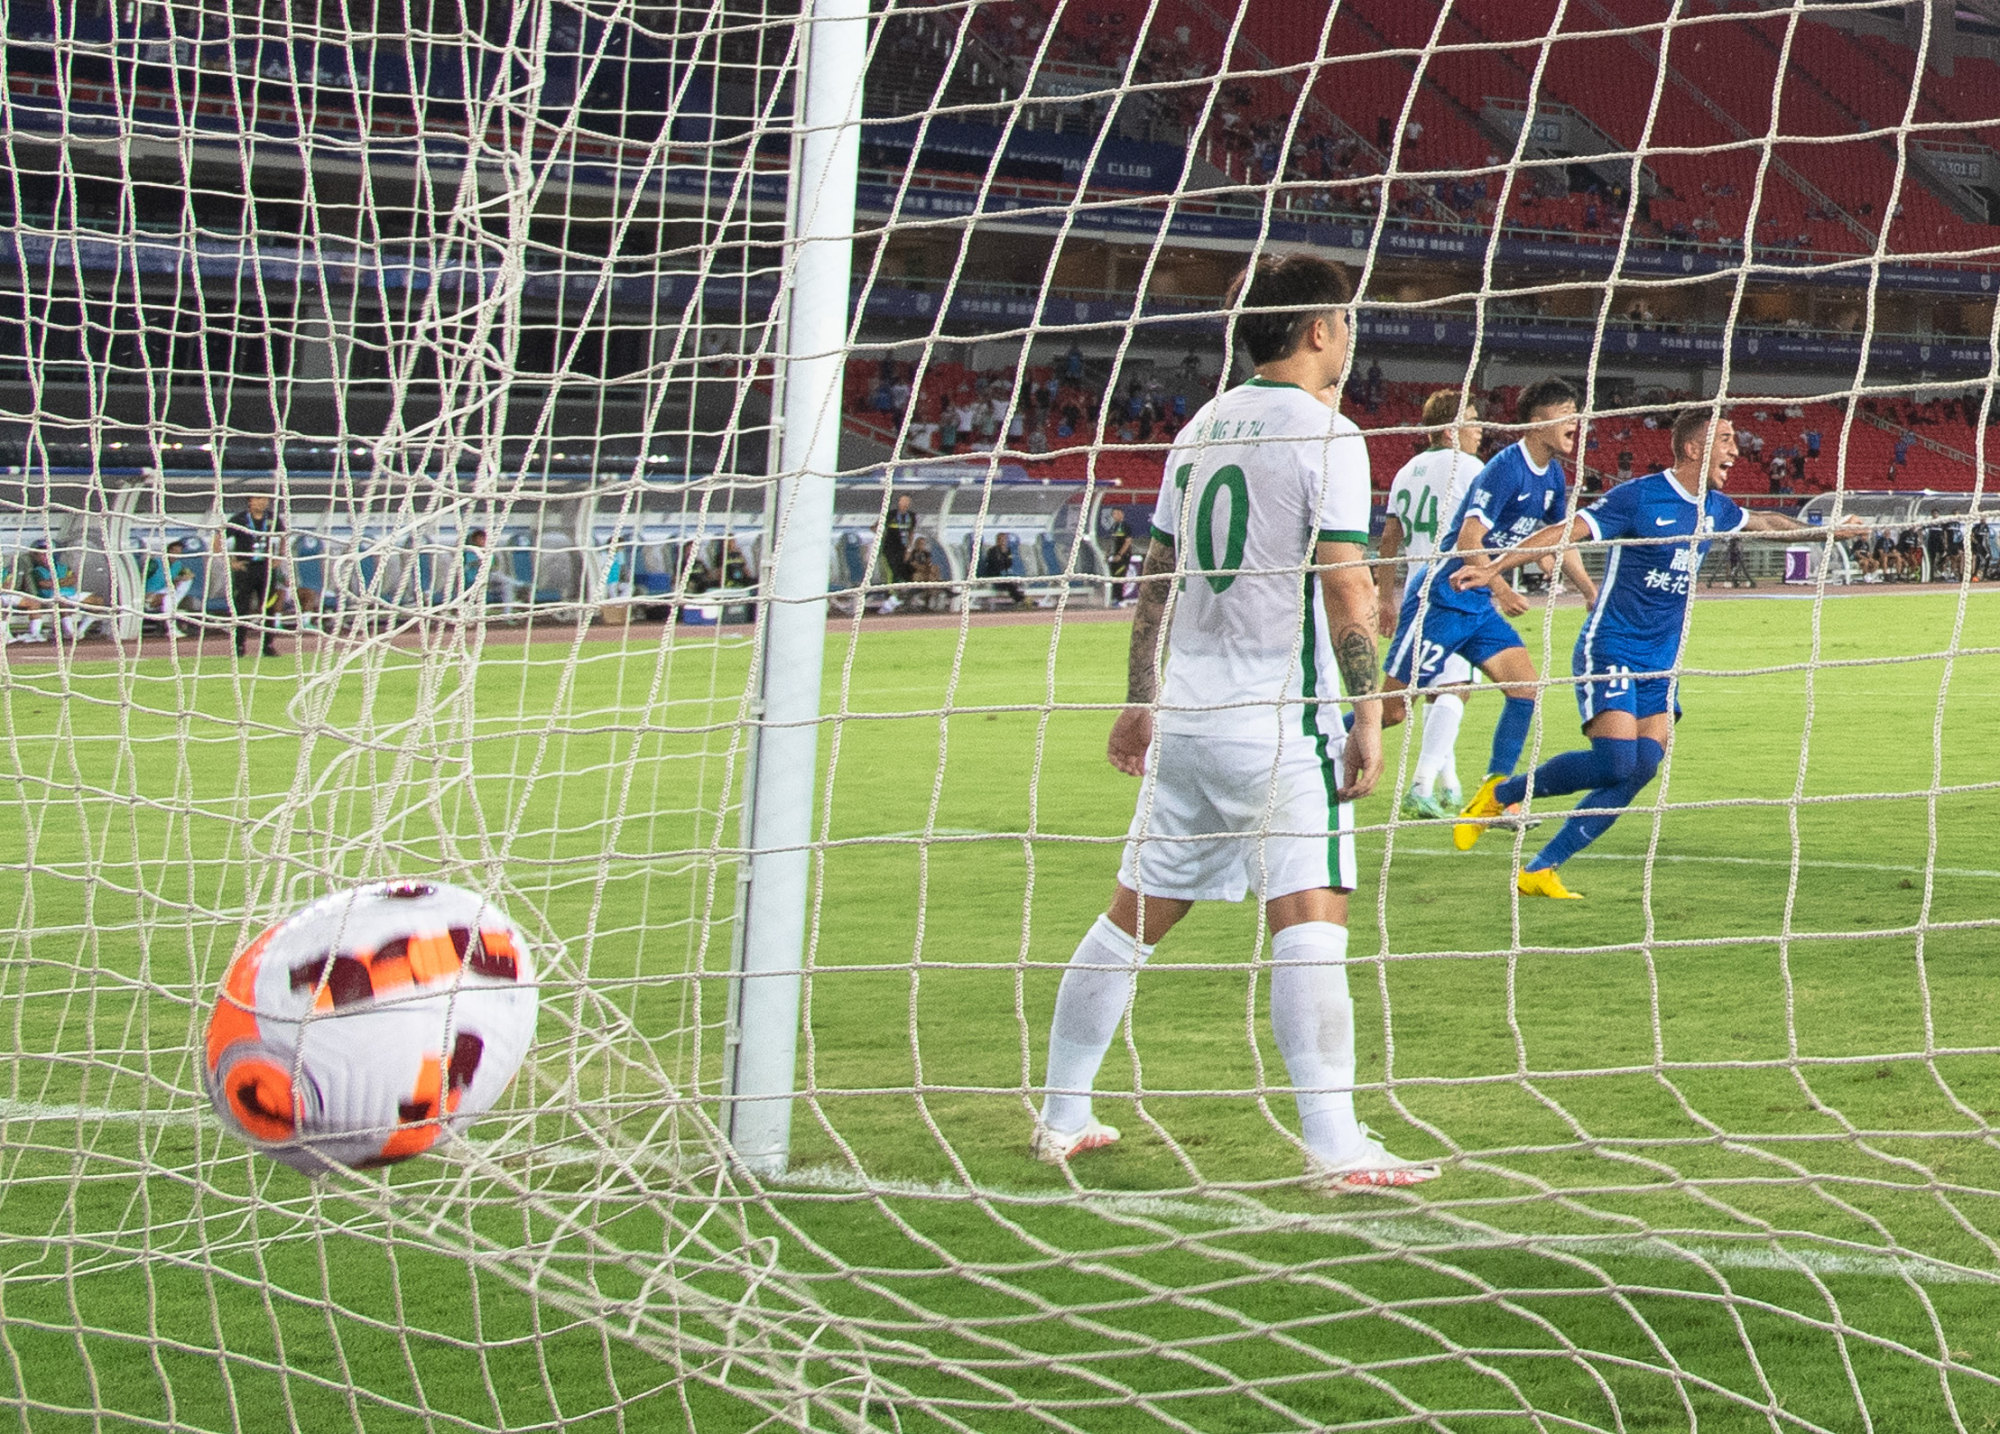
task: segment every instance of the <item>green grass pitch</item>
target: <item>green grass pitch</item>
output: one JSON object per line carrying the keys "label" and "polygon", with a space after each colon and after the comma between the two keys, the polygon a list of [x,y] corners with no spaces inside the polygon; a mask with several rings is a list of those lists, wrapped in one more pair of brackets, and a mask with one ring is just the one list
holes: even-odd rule
{"label": "green grass pitch", "polygon": [[[0,689],[9,806],[0,841],[16,904],[0,963],[12,1053],[0,1090],[0,1413],[25,1430],[747,1430],[765,1421],[910,1430],[1682,1429],[2000,1428],[2000,841],[2000,604],[1983,593],[1698,603],[1667,780],[1568,872],[1584,903],[1514,903],[1506,837],[1457,855],[1444,828],[1387,824],[1402,742],[1362,820],[1362,884],[1352,914],[1365,1117],[1398,1153],[1448,1160],[1425,1201],[1308,1195],[1264,1010],[1252,909],[1202,907],[1160,948],[1105,1072],[1100,1109],[1127,1137],[1064,1174],[1027,1159],[1029,1111],[1060,965],[1108,895],[1135,788],[1102,761],[1108,707],[1122,696],[1126,628],[1107,622],[831,634],[818,867],[792,1177],[762,1189],[718,1167],[708,1135],[723,1038],[746,645],[736,640],[488,646],[480,664],[376,648],[267,664],[239,681],[226,659],[12,664]],[[330,880],[437,870],[492,888],[551,951],[539,1050],[513,1101],[444,1157],[318,1188],[233,1144],[206,1115],[195,1049],[217,981],[241,941]],[[1522,628],[1564,673],[1578,613],[1535,611]],[[1574,702],[1553,688],[1535,737],[1544,756],[1575,743]],[[1498,702],[1472,701],[1459,766],[1475,778]]]}

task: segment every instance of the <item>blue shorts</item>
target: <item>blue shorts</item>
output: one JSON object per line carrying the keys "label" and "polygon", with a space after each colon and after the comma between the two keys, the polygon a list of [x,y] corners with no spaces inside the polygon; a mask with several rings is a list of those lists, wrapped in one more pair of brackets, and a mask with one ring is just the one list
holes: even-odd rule
{"label": "blue shorts", "polygon": [[1525,646],[1516,631],[1494,607],[1489,595],[1471,611],[1432,602],[1423,612],[1421,643],[1418,639],[1417,617],[1427,587],[1419,585],[1406,592],[1387,665],[1388,676],[1413,689],[1436,685],[1448,659],[1457,655],[1476,668],[1504,650]]}
{"label": "blue shorts", "polygon": [[1682,713],[1677,698],[1677,679],[1671,676],[1633,677],[1633,673],[1659,672],[1666,665],[1656,659],[1626,663],[1621,657],[1600,652],[1588,660],[1580,646],[1573,656],[1573,673],[1579,680],[1574,688],[1583,726],[1587,726],[1599,713],[1622,710],[1637,719],[1671,713],[1677,721]]}

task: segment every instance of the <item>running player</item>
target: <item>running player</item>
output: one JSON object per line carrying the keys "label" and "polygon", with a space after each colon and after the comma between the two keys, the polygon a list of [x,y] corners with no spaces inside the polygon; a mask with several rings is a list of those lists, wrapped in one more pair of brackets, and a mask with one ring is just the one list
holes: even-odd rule
{"label": "running player", "polygon": [[[1392,482],[1376,572],[1382,636],[1392,637],[1392,653],[1402,639],[1400,614],[1406,599],[1422,584],[1437,548],[1440,524],[1454,516],[1482,466],[1477,456],[1482,436],[1477,403],[1463,399],[1457,389],[1441,389],[1428,396],[1421,421],[1432,433],[1432,445],[1405,464]],[[1460,690],[1472,682],[1472,669],[1464,657],[1455,654],[1446,659],[1438,676],[1442,689],[1430,695],[1411,786],[1400,807],[1403,817],[1442,818],[1457,812],[1462,802],[1455,765],[1455,743],[1463,718],[1464,700]],[[1400,589],[1395,582],[1395,557],[1407,560],[1408,574]]]}
{"label": "running player", "polygon": [[[1260,263],[1238,283],[1236,331],[1257,375],[1202,407],[1173,443],[1152,526],[1131,638],[1127,702],[1108,741],[1112,765],[1143,780],[1112,903],[1079,944],[1061,980],[1050,1034],[1046,1097],[1032,1136],[1033,1154],[1053,1164],[1116,1142],[1118,1130],[1094,1118],[1090,1089],[1134,992],[1140,965],[1195,901],[1261,897],[1271,932],[1270,1020],[1296,1094],[1310,1179],[1329,1191],[1413,1185],[1437,1176],[1439,1167],[1396,1160],[1356,1120],[1353,1009],[1345,970],[1347,898],[1357,879],[1350,804],[1374,789],[1382,764],[1377,661],[1375,587],[1365,560],[1371,501],[1366,448],[1357,428],[1318,397],[1345,369],[1351,289],[1342,270],[1310,254]],[[1170,590],[1173,596],[1164,690],[1157,679]],[[1356,721],[1344,734],[1338,702],[1350,702]]]}
{"label": "running player", "polygon": [[[1460,656],[1502,687],[1505,703],[1494,733],[1486,777],[1473,801],[1479,802],[1515,769],[1535,711],[1537,671],[1523,643],[1506,618],[1527,611],[1528,601],[1509,584],[1460,588],[1452,580],[1460,570],[1486,571],[1492,558],[1567,512],[1565,478],[1560,459],[1576,451],[1577,393],[1563,379],[1550,377],[1525,388],[1518,398],[1518,415],[1526,433],[1482,468],[1451,523],[1455,550],[1406,595],[1384,687],[1387,693],[1435,686],[1449,657]],[[1590,604],[1596,602],[1596,588],[1574,549],[1563,556],[1563,571]],[[1404,701],[1393,697],[1384,701],[1384,726],[1403,721]]]}
{"label": "running player", "polygon": [[1578,637],[1572,664],[1588,751],[1569,751],[1481,793],[1454,831],[1461,848],[1474,844],[1486,823],[1527,798],[1587,791],[1568,820],[1516,878],[1521,893],[1573,900],[1557,869],[1602,834],[1656,774],[1680,714],[1674,677],[1698,568],[1714,537],[1740,533],[1792,541],[1848,540],[1863,531],[1857,519],[1832,527],[1816,527],[1768,512],[1746,513],[1721,491],[1737,453],[1732,426],[1704,407],[1677,415],[1670,432],[1674,468],[1621,484],[1572,520],[1545,527],[1484,568],[1463,570],[1453,581],[1466,587],[1498,582],[1502,573],[1559,545],[1597,541],[1611,544],[1601,595]]}

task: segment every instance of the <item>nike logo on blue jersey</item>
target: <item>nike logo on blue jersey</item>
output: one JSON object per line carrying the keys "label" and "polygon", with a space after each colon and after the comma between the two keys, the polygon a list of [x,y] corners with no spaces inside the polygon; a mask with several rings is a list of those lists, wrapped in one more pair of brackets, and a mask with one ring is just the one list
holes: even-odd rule
{"label": "nike logo on blue jersey", "polygon": [[1657,526],[1667,526],[1672,524],[1675,520],[1671,517],[1656,517],[1655,521]]}

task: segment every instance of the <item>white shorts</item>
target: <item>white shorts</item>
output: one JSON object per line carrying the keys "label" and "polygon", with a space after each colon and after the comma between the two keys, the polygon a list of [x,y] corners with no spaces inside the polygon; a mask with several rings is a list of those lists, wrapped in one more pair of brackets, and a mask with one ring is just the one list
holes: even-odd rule
{"label": "white shorts", "polygon": [[1163,733],[1154,740],[1120,869],[1119,882],[1142,895],[1188,900],[1240,901],[1254,890],[1262,900],[1317,888],[1353,889],[1357,883],[1352,806],[1337,800],[1341,740],[1329,741],[1325,758],[1305,739],[1285,743],[1281,757],[1270,742]]}

